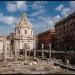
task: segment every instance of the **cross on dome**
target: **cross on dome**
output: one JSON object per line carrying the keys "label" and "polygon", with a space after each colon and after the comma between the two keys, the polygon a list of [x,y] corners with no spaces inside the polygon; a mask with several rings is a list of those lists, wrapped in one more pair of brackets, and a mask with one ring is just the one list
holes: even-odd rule
{"label": "cross on dome", "polygon": [[27,28],[31,27],[32,29],[32,24],[30,22],[27,18],[27,14],[25,12],[21,12],[21,16],[18,21],[17,24],[16,28],[17,27],[29,27]]}
{"label": "cross on dome", "polygon": [[26,18],[27,14],[24,12],[22,12],[21,15],[22,18]]}

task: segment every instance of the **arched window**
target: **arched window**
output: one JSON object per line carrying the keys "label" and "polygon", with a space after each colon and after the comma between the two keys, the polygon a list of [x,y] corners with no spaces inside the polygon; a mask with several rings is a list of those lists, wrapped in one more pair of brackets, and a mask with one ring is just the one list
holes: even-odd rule
{"label": "arched window", "polygon": [[9,51],[9,46],[7,46],[7,50]]}
{"label": "arched window", "polygon": [[24,43],[24,48],[27,49],[27,43]]}
{"label": "arched window", "polygon": [[27,34],[27,30],[25,30],[25,34]]}
{"label": "arched window", "polygon": [[18,34],[20,34],[20,30],[18,30]]}
{"label": "arched window", "polygon": [[32,36],[32,32],[31,30],[31,34]]}

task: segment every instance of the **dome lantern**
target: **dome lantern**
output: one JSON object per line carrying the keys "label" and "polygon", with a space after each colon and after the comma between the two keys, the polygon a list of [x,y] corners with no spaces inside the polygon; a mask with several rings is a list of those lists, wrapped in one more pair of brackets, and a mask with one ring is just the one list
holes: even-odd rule
{"label": "dome lantern", "polygon": [[23,12],[21,14],[21,18],[24,19],[25,19],[27,15],[25,14],[27,13]]}
{"label": "dome lantern", "polygon": [[24,27],[28,28],[32,28],[32,24],[30,22],[27,18],[27,16],[25,12],[21,12],[21,16],[18,21],[16,27],[16,28],[19,27],[23,27],[26,28]]}

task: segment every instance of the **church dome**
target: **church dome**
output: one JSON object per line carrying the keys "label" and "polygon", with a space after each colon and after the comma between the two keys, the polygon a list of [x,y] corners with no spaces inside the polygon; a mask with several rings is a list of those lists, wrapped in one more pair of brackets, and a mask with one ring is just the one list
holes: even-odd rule
{"label": "church dome", "polygon": [[16,28],[17,27],[21,27],[19,28],[23,27],[32,28],[32,24],[30,22],[27,18],[26,14],[23,12],[22,11],[20,19],[18,20]]}

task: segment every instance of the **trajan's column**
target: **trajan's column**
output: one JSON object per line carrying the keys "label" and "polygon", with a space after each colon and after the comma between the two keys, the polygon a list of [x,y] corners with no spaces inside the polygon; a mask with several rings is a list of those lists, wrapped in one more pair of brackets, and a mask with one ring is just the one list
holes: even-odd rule
{"label": "trajan's column", "polygon": [[15,60],[19,58],[20,54],[20,53],[23,49],[23,55],[25,58],[25,53],[24,55],[25,50],[32,50],[34,46],[33,46],[35,42],[34,38],[32,25],[28,20],[26,15],[23,11],[21,14],[21,16],[18,21],[16,25],[15,32],[15,43],[14,41],[15,49]]}

